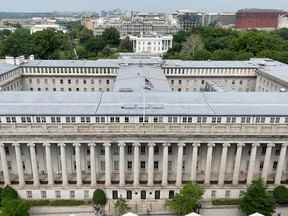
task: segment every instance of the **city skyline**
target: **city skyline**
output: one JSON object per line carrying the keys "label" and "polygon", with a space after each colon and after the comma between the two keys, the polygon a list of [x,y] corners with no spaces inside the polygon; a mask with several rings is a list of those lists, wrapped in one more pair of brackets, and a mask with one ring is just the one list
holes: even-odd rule
{"label": "city skyline", "polygon": [[211,4],[209,0],[204,0],[200,2],[195,3],[188,0],[178,0],[177,2],[169,0],[170,1],[165,1],[164,5],[162,1],[156,1],[148,0],[139,2],[137,1],[128,0],[120,1],[112,0],[97,2],[90,0],[81,0],[83,1],[75,0],[65,0],[61,1],[51,0],[48,2],[43,2],[40,4],[35,0],[31,0],[23,2],[19,0],[12,0],[2,5],[1,11],[14,12],[31,12],[66,11],[94,11],[109,10],[114,8],[118,8],[126,10],[160,11],[165,11],[169,12],[174,11],[178,9],[188,9],[198,11],[210,11],[225,12],[236,11],[243,8],[263,8],[284,9],[282,10],[288,9],[288,3],[286,0],[282,0],[268,1],[264,2],[260,0],[249,1],[247,0],[217,0],[217,3]]}

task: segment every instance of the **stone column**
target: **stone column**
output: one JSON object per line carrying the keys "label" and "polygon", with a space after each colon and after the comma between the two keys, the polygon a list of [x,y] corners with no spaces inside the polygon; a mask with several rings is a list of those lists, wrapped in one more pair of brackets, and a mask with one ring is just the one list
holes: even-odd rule
{"label": "stone column", "polygon": [[13,144],[13,145],[15,149],[16,160],[18,176],[19,184],[20,186],[24,186],[25,182],[24,178],[24,174],[22,160],[20,147],[20,143],[17,143]]}
{"label": "stone column", "polygon": [[34,186],[39,186],[39,174],[38,172],[37,161],[35,149],[35,143],[31,143],[27,145],[30,147],[30,156],[32,168],[33,178],[33,182]]}
{"label": "stone column", "polygon": [[125,184],[125,145],[127,145],[123,142],[121,142],[118,144],[119,148],[119,184],[120,186],[124,186]]}
{"label": "stone column", "polygon": [[272,149],[275,145],[272,143],[267,143],[266,151],[265,156],[263,168],[262,173],[262,178],[264,183],[267,183],[267,180],[269,171],[270,161],[271,157]]}
{"label": "stone column", "polygon": [[60,150],[61,164],[62,181],[63,186],[67,186],[68,184],[67,168],[66,161],[66,154],[65,145],[67,144],[63,143],[59,143],[58,146],[60,146]]}
{"label": "stone column", "polygon": [[237,185],[239,182],[239,177],[240,169],[242,154],[242,150],[245,145],[245,143],[238,143],[237,146],[237,150],[236,154],[234,167],[233,174],[233,178],[232,183],[233,185]]}
{"label": "stone column", "polygon": [[220,185],[224,185],[226,169],[227,156],[228,152],[228,147],[230,147],[230,144],[228,143],[223,143],[222,148],[222,152],[220,166],[219,172],[218,183]]}
{"label": "stone column", "polygon": [[97,182],[96,171],[96,161],[95,148],[96,144],[95,143],[91,143],[89,144],[90,150],[90,159],[91,175],[91,186],[95,186]]}
{"label": "stone column", "polygon": [[197,178],[197,169],[198,153],[198,147],[200,147],[200,143],[196,143],[196,142],[192,144],[193,146],[192,158],[191,169],[191,180],[192,182],[196,182]]}
{"label": "stone column", "polygon": [[162,176],[162,185],[165,186],[168,184],[168,147],[171,145],[168,143],[163,143],[163,161]]}
{"label": "stone column", "polygon": [[75,143],[74,145],[75,149],[75,153],[76,167],[76,172],[77,186],[81,186],[82,184],[82,176],[81,161],[80,150],[81,144],[79,143]]}
{"label": "stone column", "polygon": [[54,183],[53,170],[52,166],[51,153],[51,144],[49,143],[44,143],[45,148],[46,160],[47,175],[48,177],[48,185],[53,185]]}
{"label": "stone column", "polygon": [[103,144],[105,148],[105,184],[106,186],[110,186],[111,184],[111,174],[110,159],[111,161],[110,154],[110,149],[111,143],[105,143]]}
{"label": "stone column", "polygon": [[138,186],[139,184],[139,168],[140,170],[139,163],[139,151],[140,143],[135,143],[133,144],[134,148],[134,154],[133,171],[133,182],[134,186]]}
{"label": "stone column", "polygon": [[185,145],[185,143],[178,143],[178,150],[177,163],[177,167],[176,182],[176,186],[181,186],[182,182],[183,168],[182,169],[183,165],[183,149]]}
{"label": "stone column", "polygon": [[281,150],[278,163],[277,170],[276,169],[275,183],[276,185],[280,185],[281,183],[281,181],[283,173],[284,167],[286,156],[287,149],[288,143],[283,143],[281,147]]}
{"label": "stone column", "polygon": [[4,182],[5,185],[10,185],[11,181],[10,183],[10,176],[8,168],[6,154],[5,149],[5,145],[4,143],[0,143],[0,149],[1,163],[3,172]]}
{"label": "stone column", "polygon": [[248,172],[247,179],[247,184],[251,184],[253,180],[255,169],[255,164],[257,152],[257,148],[259,145],[259,143],[253,143],[252,146],[249,162]]}
{"label": "stone column", "polygon": [[155,143],[149,143],[148,146],[149,150],[148,148],[148,186],[153,186],[154,180],[154,149]]}
{"label": "stone column", "polygon": [[204,183],[206,184],[210,184],[211,172],[212,163],[213,151],[213,147],[216,145],[213,143],[208,143],[207,157],[206,162],[205,174],[205,178]]}

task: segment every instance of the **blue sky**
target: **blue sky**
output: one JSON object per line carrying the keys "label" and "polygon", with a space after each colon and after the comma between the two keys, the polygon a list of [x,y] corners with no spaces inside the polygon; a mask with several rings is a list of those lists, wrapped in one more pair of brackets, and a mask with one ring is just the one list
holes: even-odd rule
{"label": "blue sky", "polygon": [[199,0],[135,0],[0,0],[0,11],[24,11],[26,12],[37,11],[100,11],[103,9],[110,9],[115,8],[141,10],[150,11],[148,10],[159,11],[173,11],[177,9],[207,10],[210,11],[234,11],[241,8],[271,8],[288,10],[288,0]]}

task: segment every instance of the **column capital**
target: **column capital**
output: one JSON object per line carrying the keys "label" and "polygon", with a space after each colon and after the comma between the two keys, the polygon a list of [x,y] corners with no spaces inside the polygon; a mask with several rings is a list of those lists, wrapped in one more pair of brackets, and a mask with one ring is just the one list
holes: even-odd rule
{"label": "column capital", "polygon": [[252,147],[259,147],[260,146],[260,142],[254,142],[253,144],[252,142]]}
{"label": "column capital", "polygon": [[96,143],[91,142],[87,145],[90,147],[95,147],[96,145]]}
{"label": "column capital", "polygon": [[81,145],[81,143],[77,142],[72,144],[74,145],[72,146],[76,147],[80,147]]}
{"label": "column capital", "polygon": [[47,147],[51,147],[51,143],[49,142],[43,142],[43,146]]}
{"label": "column capital", "polygon": [[178,145],[178,147],[183,147],[187,144],[184,142],[180,142],[176,145]]}
{"label": "column capital", "polygon": [[215,143],[212,143],[210,142],[206,144],[208,145],[206,146],[211,147],[215,147]]}
{"label": "column capital", "polygon": [[157,145],[153,142],[149,142],[148,145],[150,147],[155,147]]}
{"label": "column capital", "polygon": [[3,142],[1,142],[0,145],[0,147],[4,147],[5,143]]}
{"label": "column capital", "polygon": [[273,148],[274,146],[275,148],[275,144],[273,143],[267,143],[267,147]]}
{"label": "column capital", "polygon": [[288,143],[283,143],[282,142],[281,147],[283,147],[287,148],[288,147]]}
{"label": "column capital", "polygon": [[195,148],[197,148],[201,146],[201,142],[195,142],[191,144],[193,145],[192,146]]}
{"label": "column capital", "polygon": [[223,142],[222,144],[223,148],[227,148],[231,146],[230,142]]}
{"label": "column capital", "polygon": [[121,147],[125,147],[126,145],[126,143],[124,142],[118,142],[118,146]]}
{"label": "column capital", "polygon": [[111,143],[109,142],[104,142],[103,145],[105,147],[110,147],[111,145]]}
{"label": "column capital", "polygon": [[20,143],[12,143],[12,146],[16,147],[20,147]]}
{"label": "column capital", "polygon": [[163,142],[162,146],[164,147],[168,147],[172,145],[171,144],[167,142]]}
{"label": "column capital", "polygon": [[35,147],[35,143],[28,143],[27,146],[35,148],[33,147]]}
{"label": "column capital", "polygon": [[60,147],[65,147],[66,145],[67,144],[63,142],[59,142],[57,145]]}
{"label": "column capital", "polygon": [[241,143],[237,143],[237,148],[241,148],[245,146],[247,144],[243,142],[239,142]]}
{"label": "column capital", "polygon": [[138,142],[135,142],[131,145],[135,147],[140,147],[142,145]]}

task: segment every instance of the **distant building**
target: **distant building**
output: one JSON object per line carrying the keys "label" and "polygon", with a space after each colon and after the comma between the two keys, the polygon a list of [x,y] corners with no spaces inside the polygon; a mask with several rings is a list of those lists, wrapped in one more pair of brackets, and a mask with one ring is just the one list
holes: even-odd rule
{"label": "distant building", "polygon": [[31,34],[36,33],[34,32],[42,31],[48,29],[55,29],[57,31],[61,31],[65,33],[66,33],[66,30],[64,28],[57,24],[42,24],[40,25],[36,25],[32,26],[30,30]]}
{"label": "distant building", "polygon": [[274,30],[283,27],[287,27],[288,22],[287,17],[288,13],[282,10],[262,9],[242,9],[244,10],[239,10],[236,14],[236,26],[234,26],[238,29],[253,29],[270,30]]}
{"label": "distant building", "polygon": [[134,35],[140,35],[142,31],[145,34],[155,33],[158,34],[173,34],[178,31],[176,23],[172,23],[170,17],[164,14],[152,13],[145,14],[147,13],[137,13],[129,17],[121,17],[117,16],[103,17],[95,18],[97,17],[86,17],[82,20],[82,24],[88,29],[93,31],[95,35],[101,35],[105,29],[112,27],[116,28],[120,33],[121,36]]}
{"label": "distant building", "polygon": [[163,36],[159,35],[142,35],[138,36],[129,36],[129,39],[132,41],[133,45],[133,50],[135,53],[142,54],[161,55],[168,51],[168,49],[173,47],[172,46],[173,36],[171,35],[167,35]]}
{"label": "distant building", "polygon": [[187,10],[178,10],[174,15],[177,21],[179,29],[183,31],[188,31],[192,29],[200,27],[204,25],[204,17],[202,13],[189,11]]}

